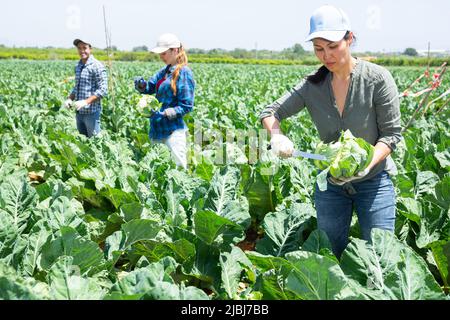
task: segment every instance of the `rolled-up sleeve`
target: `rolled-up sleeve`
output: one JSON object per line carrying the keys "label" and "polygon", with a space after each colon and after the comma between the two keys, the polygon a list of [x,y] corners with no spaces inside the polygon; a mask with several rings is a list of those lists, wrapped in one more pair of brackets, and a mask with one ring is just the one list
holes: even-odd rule
{"label": "rolled-up sleeve", "polygon": [[393,152],[396,148],[396,145],[401,141],[402,135],[400,106],[398,89],[392,76],[387,70],[381,79],[375,83],[374,92],[374,104],[376,109],[377,123],[379,134],[377,141],[386,144]]}
{"label": "rolled-up sleeve", "polygon": [[178,116],[183,116],[188,113],[192,111],[194,103],[194,97],[195,83],[191,69],[183,68],[180,72],[179,78],[177,82],[177,100],[178,102],[176,107],[174,108]]}
{"label": "rolled-up sleeve", "polygon": [[305,106],[305,100],[304,96],[306,89],[306,80],[302,80],[302,81],[280,98],[267,107],[260,113],[259,117],[260,121],[268,117],[273,116],[279,121],[287,118],[297,113],[302,110]]}
{"label": "rolled-up sleeve", "polygon": [[106,69],[102,65],[101,67],[99,66],[96,70],[95,75],[95,79],[98,85],[98,89],[94,92],[94,95],[101,98],[106,97],[108,93],[108,77]]}

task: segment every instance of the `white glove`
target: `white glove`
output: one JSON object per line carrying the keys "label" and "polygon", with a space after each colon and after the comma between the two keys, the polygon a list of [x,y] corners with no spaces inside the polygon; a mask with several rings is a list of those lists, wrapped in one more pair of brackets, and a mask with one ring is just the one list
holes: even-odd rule
{"label": "white glove", "polygon": [[73,101],[72,99],[68,99],[63,103],[65,104],[63,104],[65,108],[70,109],[72,107]]}
{"label": "white glove", "polygon": [[139,101],[137,105],[138,108],[142,109],[146,107],[147,105],[147,98],[146,96],[142,96]]}
{"label": "white glove", "polygon": [[365,169],[359,172],[354,176],[348,178],[342,177],[337,178],[331,177],[330,176],[329,181],[333,184],[338,185],[340,186],[345,184],[354,180],[360,179],[366,176],[370,171],[368,168]]}
{"label": "white glove", "polygon": [[78,111],[83,108],[84,108],[89,105],[88,104],[86,100],[79,100],[81,101],[76,101],[74,104],[75,109]]}
{"label": "white glove", "polygon": [[294,145],[292,141],[288,138],[285,136],[281,134],[273,134],[270,142],[271,148],[275,154],[283,158],[286,158],[291,157],[294,151]]}
{"label": "white glove", "polygon": [[175,109],[173,108],[169,108],[164,111],[164,116],[165,116],[170,120],[171,120],[177,117],[177,114]]}

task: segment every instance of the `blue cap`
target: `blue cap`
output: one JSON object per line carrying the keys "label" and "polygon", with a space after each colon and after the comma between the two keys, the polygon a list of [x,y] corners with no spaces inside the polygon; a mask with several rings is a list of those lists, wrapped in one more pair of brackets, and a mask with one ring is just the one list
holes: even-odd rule
{"label": "blue cap", "polygon": [[345,35],[347,31],[351,31],[350,21],[348,17],[343,10],[330,5],[325,5],[315,10],[310,19],[310,31],[308,36],[305,41],[310,41],[315,38],[321,38],[325,39],[329,41],[338,41],[342,39]]}

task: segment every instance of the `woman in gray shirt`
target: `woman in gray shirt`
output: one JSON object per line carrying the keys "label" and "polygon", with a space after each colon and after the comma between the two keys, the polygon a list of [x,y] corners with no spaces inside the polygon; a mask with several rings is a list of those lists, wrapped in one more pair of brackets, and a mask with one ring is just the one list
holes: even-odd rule
{"label": "woman in gray shirt", "polygon": [[391,74],[386,69],[371,63],[352,57],[350,47],[354,39],[348,16],[340,9],[327,5],[321,7],[314,12],[310,21],[310,33],[306,41],[313,41],[315,54],[323,65],[316,73],[307,77],[286,94],[265,109],[260,116],[263,126],[270,132],[272,150],[282,157],[290,157],[294,150],[293,143],[280,131],[280,122],[306,108],[317,128],[322,141],[326,143],[336,141],[343,130],[349,129],[355,137],[361,137],[375,146],[374,157],[367,169],[348,179],[337,179],[329,177],[326,191],[315,190],[315,204],[317,212],[318,228],[325,231],[331,242],[334,254],[339,258],[347,244],[353,209],[355,205],[363,239],[369,240],[372,227],[393,231],[395,220],[395,192],[389,175],[396,174],[396,167],[390,156],[396,145],[401,139],[401,132],[398,90]]}

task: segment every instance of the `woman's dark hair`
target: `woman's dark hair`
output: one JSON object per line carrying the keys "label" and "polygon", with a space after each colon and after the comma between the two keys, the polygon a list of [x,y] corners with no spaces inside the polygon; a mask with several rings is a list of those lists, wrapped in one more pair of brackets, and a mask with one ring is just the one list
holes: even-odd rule
{"label": "woman's dark hair", "polygon": [[[325,66],[321,66],[317,71],[317,72],[313,74],[308,76],[306,79],[312,83],[315,84],[319,84],[324,81],[326,77],[330,71]],[[343,39],[346,40],[348,40],[350,36],[350,31],[347,31]],[[356,38],[353,34],[353,41],[356,41]]]}
{"label": "woman's dark hair", "polygon": [[324,81],[326,77],[330,71],[324,66],[321,66],[314,74],[310,75],[307,77],[307,81],[309,81],[314,84],[319,84]]}

